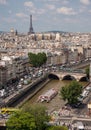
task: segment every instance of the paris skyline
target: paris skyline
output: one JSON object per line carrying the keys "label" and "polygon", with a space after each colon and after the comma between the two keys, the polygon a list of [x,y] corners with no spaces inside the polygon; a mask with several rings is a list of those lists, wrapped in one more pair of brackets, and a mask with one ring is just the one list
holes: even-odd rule
{"label": "paris skyline", "polygon": [[11,28],[15,28],[14,29],[19,31],[20,32],[27,32],[29,31],[30,23],[30,15],[32,15],[33,23],[33,27],[35,32],[39,32],[55,30],[61,31],[74,32],[91,32],[91,0],[75,0],[77,1],[69,0],[15,0],[0,0],[0,31],[10,31]]}

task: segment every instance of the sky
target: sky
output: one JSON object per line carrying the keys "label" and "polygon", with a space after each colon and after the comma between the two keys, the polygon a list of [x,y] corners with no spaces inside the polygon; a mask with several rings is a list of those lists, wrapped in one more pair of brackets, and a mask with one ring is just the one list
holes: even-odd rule
{"label": "sky", "polygon": [[19,32],[26,33],[29,31],[30,21],[30,14],[32,15],[33,27],[34,31],[37,32],[42,32],[56,30],[60,31],[73,32],[91,32],[91,0],[0,0],[0,31],[7,31],[9,32],[13,27],[13,29],[18,31]]}

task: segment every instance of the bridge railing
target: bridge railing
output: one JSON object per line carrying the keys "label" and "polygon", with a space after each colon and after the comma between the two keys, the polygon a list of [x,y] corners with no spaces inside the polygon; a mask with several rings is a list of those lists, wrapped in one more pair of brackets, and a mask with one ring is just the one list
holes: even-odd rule
{"label": "bridge railing", "polygon": [[59,70],[63,72],[76,73],[83,73],[84,75],[85,72],[81,70],[74,70],[70,68],[59,68]]}

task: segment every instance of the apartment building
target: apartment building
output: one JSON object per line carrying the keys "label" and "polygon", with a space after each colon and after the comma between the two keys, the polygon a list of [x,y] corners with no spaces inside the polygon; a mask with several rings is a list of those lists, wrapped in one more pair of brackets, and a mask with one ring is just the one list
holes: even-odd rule
{"label": "apartment building", "polygon": [[8,58],[4,57],[2,58],[0,68],[0,83],[3,84],[8,83],[6,82],[11,82],[15,79],[19,78],[28,73],[29,69],[28,70],[29,66],[29,62],[28,57],[18,57],[13,56],[9,57],[6,57]]}

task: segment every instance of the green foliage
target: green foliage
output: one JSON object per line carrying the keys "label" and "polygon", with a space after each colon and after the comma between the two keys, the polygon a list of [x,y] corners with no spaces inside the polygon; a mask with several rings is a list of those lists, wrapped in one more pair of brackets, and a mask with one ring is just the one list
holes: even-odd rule
{"label": "green foliage", "polygon": [[67,130],[69,129],[65,126],[52,126],[47,129],[49,130]]}
{"label": "green foliage", "polygon": [[30,52],[29,54],[28,52],[28,54],[30,61],[30,65],[31,63],[34,67],[38,67],[42,65],[46,62],[47,58],[45,53],[44,52],[42,53],[35,54]]}
{"label": "green foliage", "polygon": [[15,113],[10,117],[6,124],[7,128],[7,130],[45,130],[47,127],[47,123],[45,122],[48,122],[50,118],[49,117],[46,111],[46,108],[41,106],[36,106],[38,105],[30,107],[29,105],[29,103],[27,107],[22,109],[22,110]]}
{"label": "green foliage", "polygon": [[45,129],[47,126],[45,122],[48,122],[50,118],[47,113],[46,110],[47,109],[43,106],[39,104],[40,105],[36,105],[29,107],[29,106],[25,108],[24,107],[24,111],[27,111],[32,114],[35,120],[35,122],[36,130],[45,130]]}
{"label": "green foliage", "polygon": [[6,124],[7,128],[7,130],[36,130],[35,121],[33,115],[29,114],[28,112],[24,112],[18,111],[18,112],[13,114],[9,119]]}
{"label": "green foliage", "polygon": [[76,81],[72,81],[67,87],[67,85],[62,87],[62,90],[61,88],[60,93],[64,101],[66,101],[70,104],[74,104],[78,102],[78,98],[82,92],[82,85],[80,84]]}
{"label": "green foliage", "polygon": [[89,78],[89,76],[90,68],[88,66],[85,71],[88,78]]}

